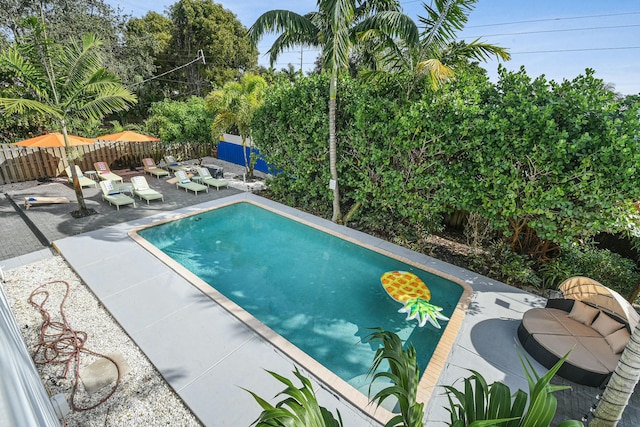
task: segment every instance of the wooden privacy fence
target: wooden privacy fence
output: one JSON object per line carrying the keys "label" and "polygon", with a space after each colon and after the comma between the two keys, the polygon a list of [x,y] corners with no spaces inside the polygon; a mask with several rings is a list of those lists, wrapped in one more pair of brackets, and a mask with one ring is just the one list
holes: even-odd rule
{"label": "wooden privacy fence", "polygon": [[[206,144],[185,143],[175,144],[165,144],[161,142],[115,142],[99,141],[93,144],[75,146],[70,148],[73,152],[76,164],[84,171],[94,169],[93,163],[100,161],[108,163],[111,169],[121,169],[142,167],[142,158],[151,157],[157,163],[161,161],[164,155],[172,155],[178,160],[194,159],[212,155],[216,153],[214,143]],[[21,147],[10,144],[0,144],[0,185],[61,176],[66,176],[65,167],[69,165],[67,153],[65,147],[45,148],[33,148]]]}

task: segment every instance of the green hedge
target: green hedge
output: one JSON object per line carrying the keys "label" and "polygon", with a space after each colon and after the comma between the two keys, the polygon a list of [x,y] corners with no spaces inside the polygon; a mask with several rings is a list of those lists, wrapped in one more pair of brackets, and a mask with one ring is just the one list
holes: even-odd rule
{"label": "green hedge", "polygon": [[[442,227],[442,216],[457,211],[471,212],[485,219],[513,250],[543,260],[558,255],[558,249],[603,231],[618,233],[634,221],[632,202],[640,192],[640,178],[637,167],[640,163],[640,97],[634,96],[618,99],[590,70],[573,80],[559,83],[529,78],[523,68],[515,73],[501,69],[498,84],[492,84],[482,72],[459,72],[455,81],[435,93],[426,88],[413,99],[405,98],[406,81],[399,75],[380,84],[362,82],[345,76],[339,81],[337,123],[338,167],[344,213],[351,210],[350,225],[408,239],[418,239]],[[263,107],[256,112],[252,134],[267,163],[279,170],[269,187],[274,198],[325,217],[331,217],[328,151],[328,77],[315,75],[268,89]]]}

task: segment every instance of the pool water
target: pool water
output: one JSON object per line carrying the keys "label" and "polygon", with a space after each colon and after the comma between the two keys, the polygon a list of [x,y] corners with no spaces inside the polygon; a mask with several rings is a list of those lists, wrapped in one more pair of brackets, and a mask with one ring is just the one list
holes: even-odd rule
{"label": "pool water", "polygon": [[425,369],[446,326],[447,321],[441,321],[442,329],[437,329],[428,324],[421,329],[415,320],[407,321],[405,315],[397,312],[401,305],[390,298],[380,284],[380,276],[387,271],[398,270],[410,271],[419,276],[431,290],[433,304],[443,307],[443,314],[450,318],[464,290],[458,284],[385,255],[247,202],[240,202],[174,221],[140,230],[141,236],[290,342],[356,388],[365,390],[371,379],[365,377],[375,355],[375,347],[362,341],[371,333],[370,328],[379,327],[397,333],[403,341],[411,342],[416,349],[421,373]]}

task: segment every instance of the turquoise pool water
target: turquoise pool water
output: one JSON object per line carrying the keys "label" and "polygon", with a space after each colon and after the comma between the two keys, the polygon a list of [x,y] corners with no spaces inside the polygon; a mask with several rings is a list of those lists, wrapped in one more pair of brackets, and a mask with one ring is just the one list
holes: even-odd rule
{"label": "turquoise pool water", "polygon": [[365,378],[376,349],[362,341],[370,332],[367,328],[378,327],[392,331],[415,346],[420,367],[424,371],[445,327],[436,329],[429,325],[419,329],[416,320],[406,321],[405,315],[397,312],[401,305],[390,298],[380,284],[380,275],[391,270],[410,271],[419,276],[429,287],[432,293],[431,302],[442,307],[444,316],[451,316],[463,291],[462,287],[451,281],[250,203],[240,202],[182,219],[140,230],[141,236],[262,322],[356,388],[361,389],[370,382]]}

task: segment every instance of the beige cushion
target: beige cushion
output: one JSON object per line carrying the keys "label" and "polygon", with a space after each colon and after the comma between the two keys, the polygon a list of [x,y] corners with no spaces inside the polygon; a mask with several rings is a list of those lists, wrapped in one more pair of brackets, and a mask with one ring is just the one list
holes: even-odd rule
{"label": "beige cushion", "polygon": [[[540,333],[544,333],[558,335],[570,335],[570,332],[564,327],[562,322],[559,322],[552,311],[562,311],[560,310],[545,308],[534,308],[527,311],[523,316],[522,322],[527,331],[531,334]],[[569,320],[572,322],[577,323],[573,320]],[[566,315],[568,313],[562,312]]]}
{"label": "beige cushion", "polygon": [[599,312],[599,310],[595,308],[576,300],[570,313],[568,317],[572,318],[578,321],[587,325],[591,325],[594,319]]}
{"label": "beige cushion", "polygon": [[624,327],[624,325],[616,321],[604,313],[602,311],[591,325],[591,327],[605,337],[618,330]]}
{"label": "beige cushion", "polygon": [[612,351],[616,354],[620,353],[623,351],[630,339],[630,335],[626,328],[622,328],[610,334],[605,336],[605,339],[609,345]]}
{"label": "beige cushion", "polygon": [[[573,365],[600,374],[607,374],[612,371],[604,364],[586,347],[597,346],[596,342],[589,342],[583,346],[582,339],[569,336],[548,335],[542,334],[535,334],[534,337],[537,342],[559,358],[564,356],[570,351],[567,361]],[[600,340],[605,349],[613,356],[608,347],[606,346],[603,337],[597,338],[583,338],[586,340]]]}

